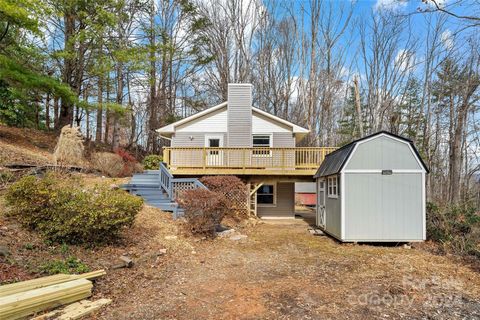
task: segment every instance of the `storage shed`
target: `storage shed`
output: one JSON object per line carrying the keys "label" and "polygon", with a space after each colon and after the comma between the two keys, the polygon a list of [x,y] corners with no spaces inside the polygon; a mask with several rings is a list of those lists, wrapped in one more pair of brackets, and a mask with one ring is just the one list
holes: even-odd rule
{"label": "storage shed", "polygon": [[348,144],[328,155],[315,175],[317,192],[317,201],[316,224],[327,233],[343,242],[405,242],[422,241],[426,239],[426,228],[425,207],[426,203],[425,184],[425,176],[428,170],[411,140],[385,131],[381,131]]}

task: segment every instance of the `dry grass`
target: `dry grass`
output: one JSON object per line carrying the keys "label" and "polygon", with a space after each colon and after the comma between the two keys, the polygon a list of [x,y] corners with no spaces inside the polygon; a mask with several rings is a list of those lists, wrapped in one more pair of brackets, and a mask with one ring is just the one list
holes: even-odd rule
{"label": "dry grass", "polygon": [[78,127],[71,127],[67,125],[61,129],[61,132],[56,146],[54,152],[54,161],[56,165],[69,165],[82,167],[85,165],[84,150],[84,144],[83,137]]}
{"label": "dry grass", "polygon": [[54,133],[47,133],[30,129],[13,128],[4,126],[0,126],[0,165],[24,163],[25,164],[36,164],[40,165],[51,164],[53,163],[53,158],[51,152],[54,148],[56,139]]}
{"label": "dry grass", "polygon": [[124,162],[120,155],[108,152],[98,152],[91,155],[91,163],[94,169],[99,171],[101,173],[110,177],[117,177],[121,176],[124,170]]}

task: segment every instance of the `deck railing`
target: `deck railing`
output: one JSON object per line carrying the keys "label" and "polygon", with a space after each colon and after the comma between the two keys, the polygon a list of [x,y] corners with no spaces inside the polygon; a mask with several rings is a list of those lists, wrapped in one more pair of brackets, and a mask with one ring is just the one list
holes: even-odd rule
{"label": "deck railing", "polygon": [[329,147],[309,147],[287,148],[234,148],[228,147],[224,148],[190,147],[165,147],[163,154],[163,158],[165,162],[170,169],[233,169],[245,170],[250,169],[264,169],[288,172],[299,170],[316,170],[322,162],[327,154],[335,150],[337,148]]}

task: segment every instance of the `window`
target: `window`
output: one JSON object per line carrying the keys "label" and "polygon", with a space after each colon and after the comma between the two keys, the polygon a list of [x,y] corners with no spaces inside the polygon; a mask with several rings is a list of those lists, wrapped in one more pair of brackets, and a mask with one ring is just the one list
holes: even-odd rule
{"label": "window", "polygon": [[253,136],[252,144],[253,148],[258,148],[258,150],[253,150],[252,154],[256,156],[271,156],[271,149],[267,149],[271,147],[271,136],[269,135],[253,135],[252,138]]}
{"label": "window", "polygon": [[257,191],[257,204],[262,205],[275,205],[276,203],[276,197],[275,193],[276,189],[274,184],[263,184]]}
{"label": "window", "polygon": [[[208,141],[208,147],[212,148],[216,148],[220,147],[220,139],[216,138],[209,138]],[[210,150],[208,151],[209,155],[219,155],[219,150]]]}
{"label": "window", "polygon": [[327,183],[328,195],[329,198],[338,198],[338,176],[330,176],[332,177],[328,177]]}

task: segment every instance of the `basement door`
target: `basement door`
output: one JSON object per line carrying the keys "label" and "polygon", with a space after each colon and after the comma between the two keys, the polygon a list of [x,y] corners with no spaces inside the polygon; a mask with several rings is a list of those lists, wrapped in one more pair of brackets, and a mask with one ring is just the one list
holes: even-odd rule
{"label": "basement door", "polygon": [[317,194],[316,221],[316,225],[322,227],[320,228],[325,228],[326,213],[325,208],[325,179],[318,179],[317,182]]}
{"label": "basement door", "polygon": [[223,135],[206,135],[205,138],[205,145],[207,149],[206,153],[206,157],[205,161],[207,166],[223,166],[224,161],[223,160],[223,151],[219,149],[223,146]]}

